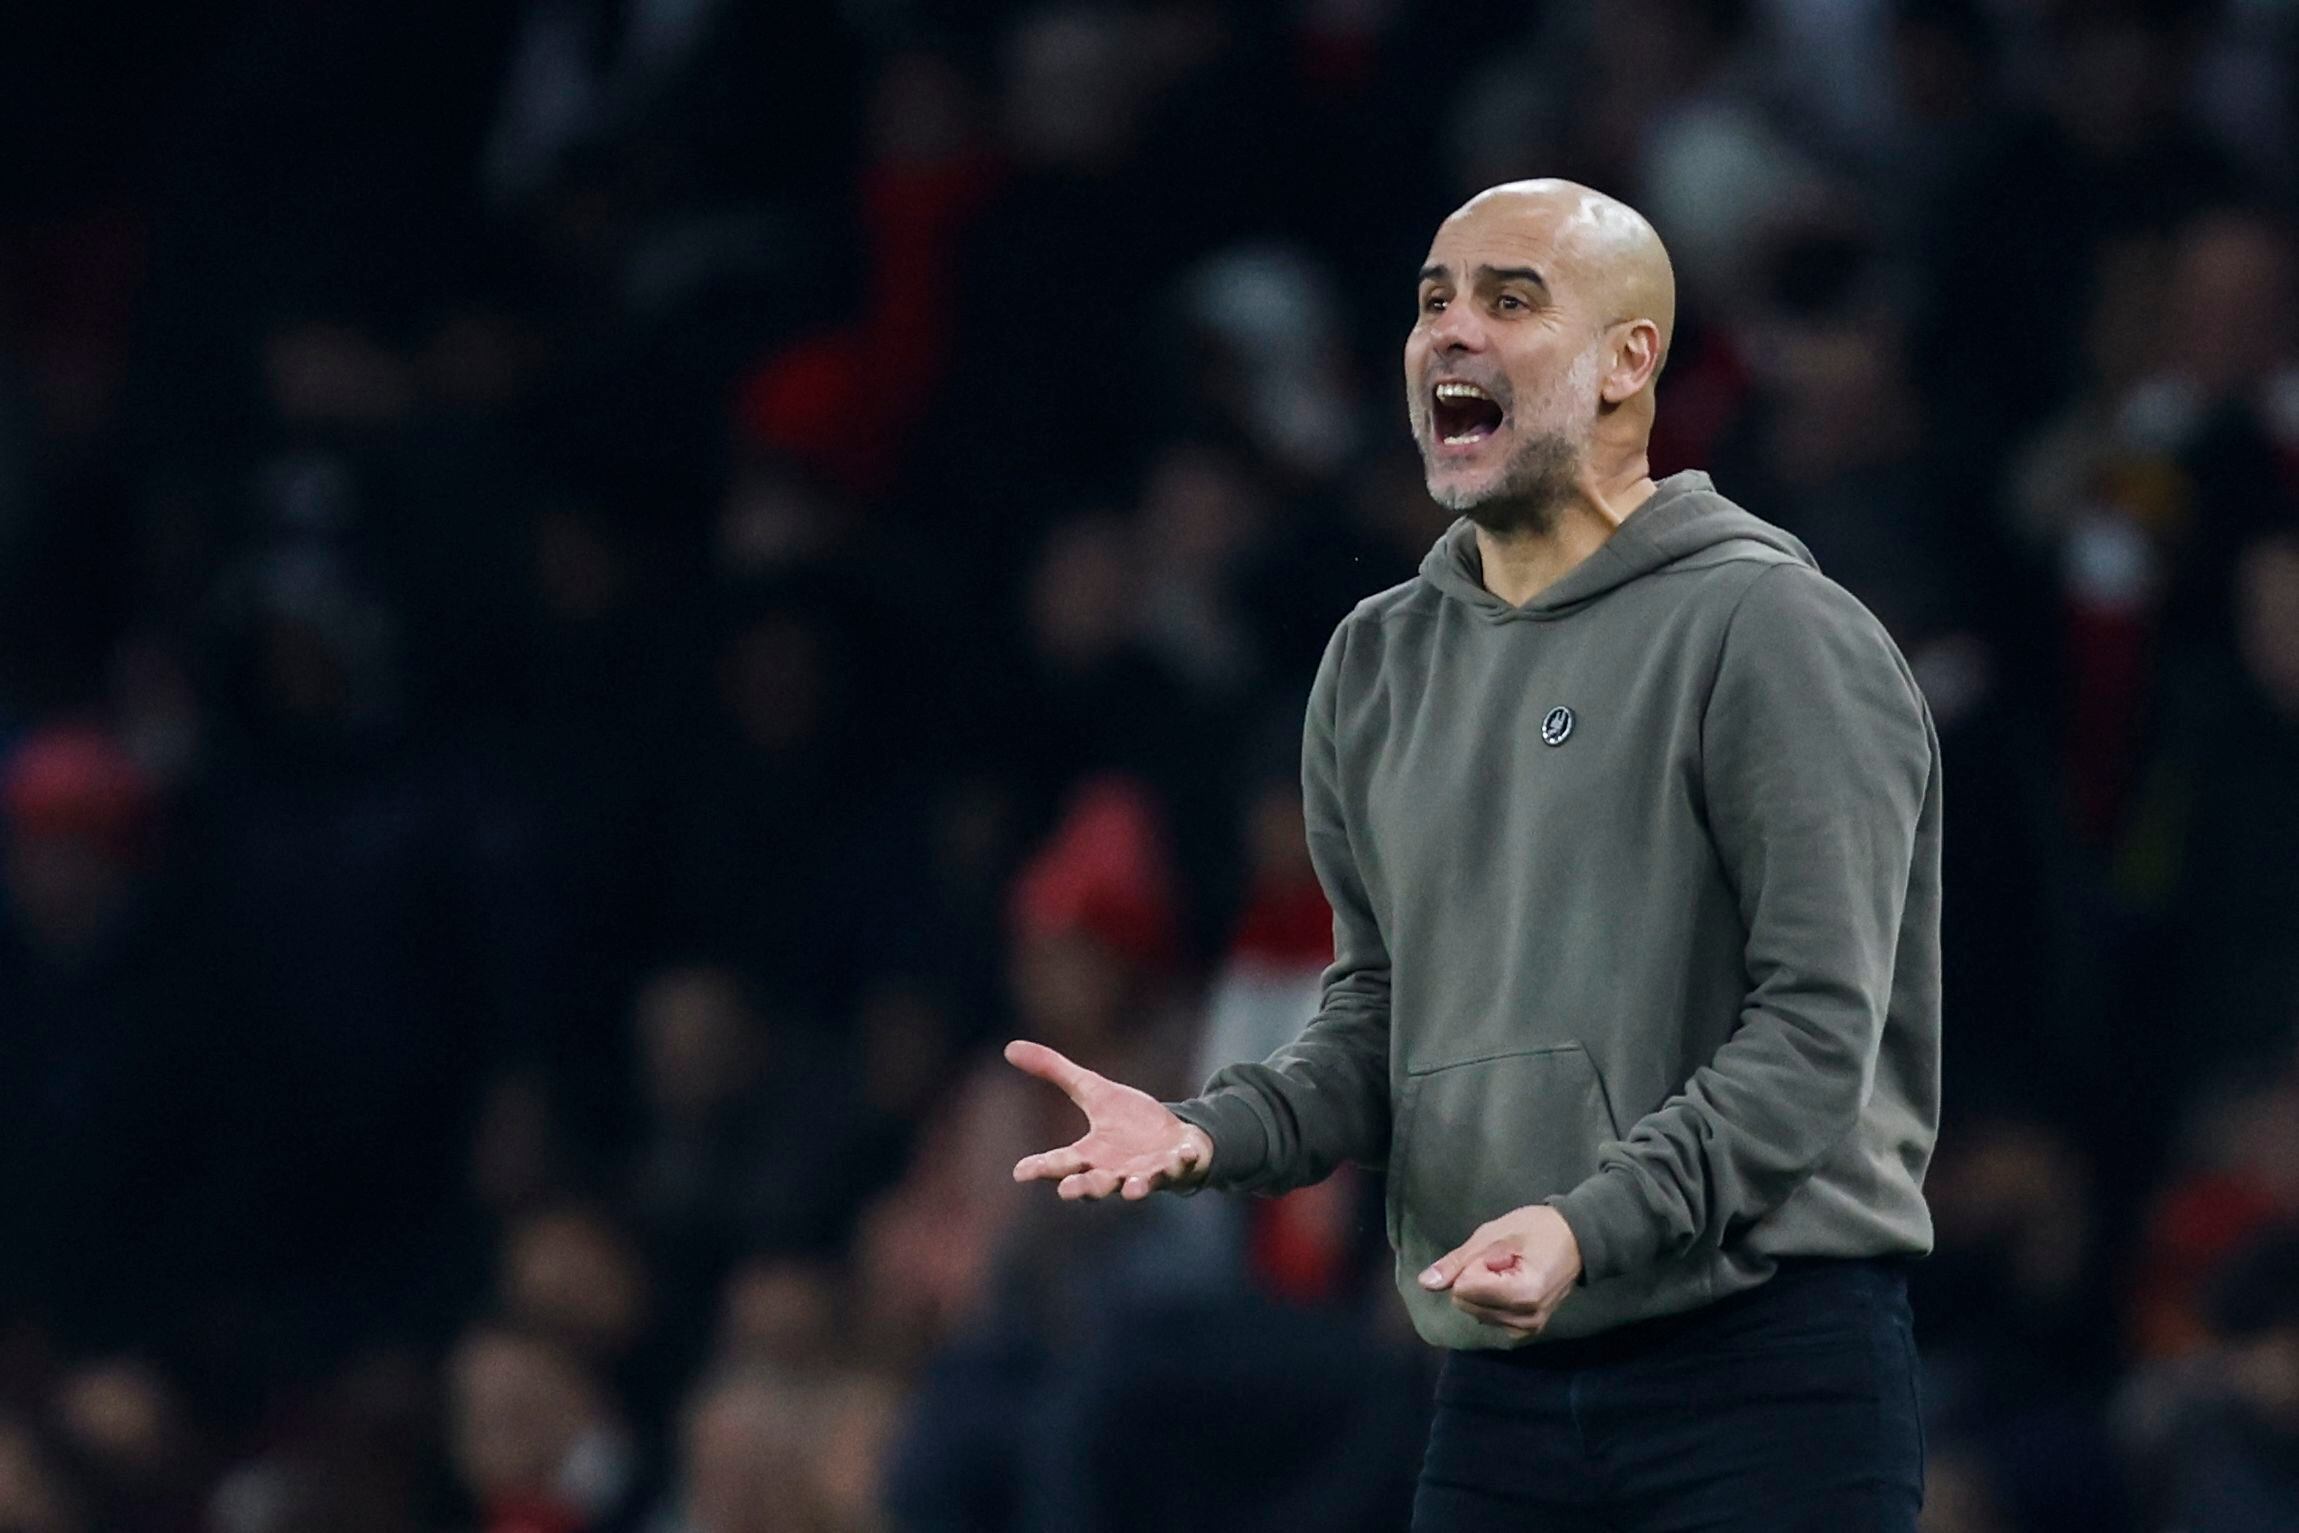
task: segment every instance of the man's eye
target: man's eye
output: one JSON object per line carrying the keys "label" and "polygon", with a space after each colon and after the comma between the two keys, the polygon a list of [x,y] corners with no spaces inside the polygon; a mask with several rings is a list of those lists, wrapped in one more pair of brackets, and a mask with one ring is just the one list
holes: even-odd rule
{"label": "man's eye", "polygon": [[1524,301],[1515,294],[1501,294],[1497,302],[1499,308],[1510,311],[1520,310],[1526,307]]}
{"label": "man's eye", "polygon": [[1446,300],[1440,295],[1432,294],[1422,299],[1422,308],[1425,313],[1440,313],[1446,305]]}

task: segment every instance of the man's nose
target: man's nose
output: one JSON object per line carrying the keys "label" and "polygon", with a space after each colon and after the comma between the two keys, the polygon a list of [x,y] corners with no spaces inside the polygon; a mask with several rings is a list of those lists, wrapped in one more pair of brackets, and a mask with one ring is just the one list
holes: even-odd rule
{"label": "man's nose", "polygon": [[1430,327],[1429,337],[1432,347],[1438,351],[1452,353],[1481,351],[1485,348],[1486,338],[1483,325],[1470,306],[1457,303],[1446,306]]}

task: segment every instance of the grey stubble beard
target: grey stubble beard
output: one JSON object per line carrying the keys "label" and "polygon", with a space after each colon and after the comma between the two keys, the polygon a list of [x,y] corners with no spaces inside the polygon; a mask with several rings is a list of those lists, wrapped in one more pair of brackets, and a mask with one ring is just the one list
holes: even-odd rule
{"label": "grey stubble beard", "polygon": [[1547,433],[1527,441],[1510,460],[1498,482],[1486,489],[1439,489],[1433,482],[1429,487],[1432,497],[1446,510],[1464,516],[1483,529],[1498,536],[1544,535],[1553,530],[1559,509],[1572,492],[1580,455],[1574,443],[1561,433]]}

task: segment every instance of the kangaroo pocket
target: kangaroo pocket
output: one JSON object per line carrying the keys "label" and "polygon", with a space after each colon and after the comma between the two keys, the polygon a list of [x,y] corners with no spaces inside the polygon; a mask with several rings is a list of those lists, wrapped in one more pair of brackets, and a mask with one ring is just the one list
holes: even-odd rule
{"label": "kangaroo pocket", "polygon": [[1482,1222],[1569,1190],[1595,1171],[1599,1146],[1620,1133],[1602,1080],[1583,1046],[1573,1043],[1482,1056],[1409,1071],[1398,1106],[1388,1170],[1388,1234],[1410,1271],[1461,1244]]}

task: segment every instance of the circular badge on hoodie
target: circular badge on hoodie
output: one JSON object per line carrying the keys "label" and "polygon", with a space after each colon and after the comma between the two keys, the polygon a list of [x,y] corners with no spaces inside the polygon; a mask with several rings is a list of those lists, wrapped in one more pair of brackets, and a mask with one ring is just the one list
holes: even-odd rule
{"label": "circular badge on hoodie", "polygon": [[1562,745],[1571,736],[1576,718],[1570,708],[1560,706],[1550,710],[1543,720],[1540,729],[1540,734],[1544,743],[1552,747]]}

